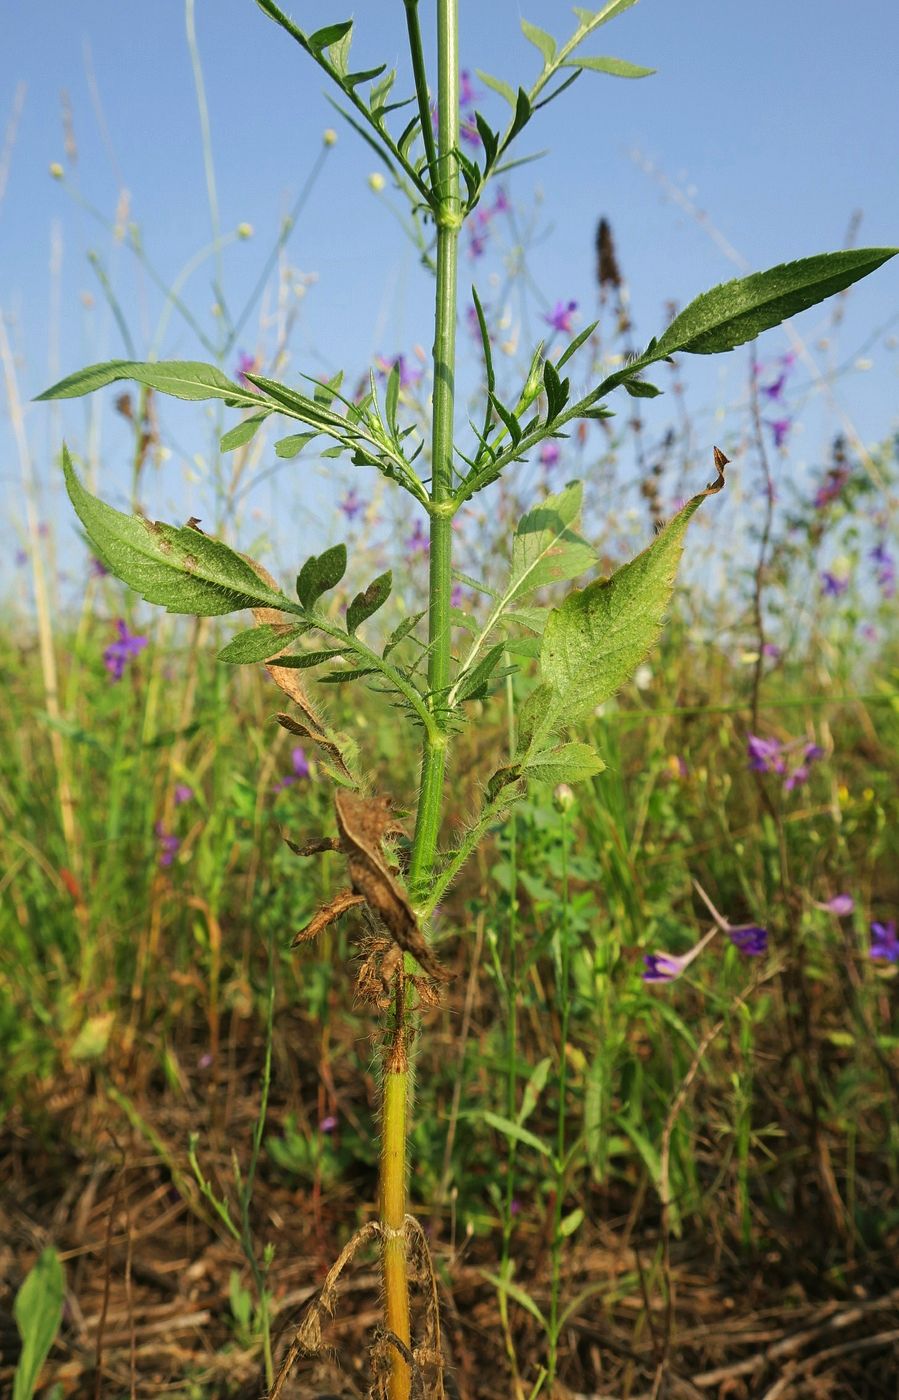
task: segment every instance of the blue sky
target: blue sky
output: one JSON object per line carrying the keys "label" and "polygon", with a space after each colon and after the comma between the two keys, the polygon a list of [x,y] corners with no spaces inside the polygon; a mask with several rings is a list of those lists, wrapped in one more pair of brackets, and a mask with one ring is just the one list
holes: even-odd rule
{"label": "blue sky", "polygon": [[[539,297],[577,299],[586,321],[595,306],[593,236],[600,214],[612,220],[641,340],[663,328],[666,301],[687,299],[737,271],[696,220],[670,200],[633,157],[637,150],[693,201],[755,268],[840,246],[853,211],[863,213],[858,242],[865,245],[899,244],[899,123],[894,56],[899,50],[899,8],[889,0],[868,0],[850,11],[837,0],[759,0],[751,6],[720,0],[644,0],[594,38],[588,48],[657,68],[657,75],[634,83],[587,73],[526,132],[521,151],[549,147],[550,157],[515,173],[511,196],[526,211],[539,190],[541,236],[530,257]],[[24,104],[0,208],[0,303],[18,354],[21,393],[30,399],[58,372],[127,353],[86,256],[94,249],[106,267],[141,354],[160,302],[132,259],[47,173],[53,160],[67,165],[66,183],[111,219],[123,184],[146,247],[167,282],[211,235],[198,118],[181,0],[140,7],[101,0],[46,0],[8,9],[0,58],[0,121],[7,122],[17,85],[25,84]],[[366,187],[376,159],[342,124],[323,96],[324,77],[250,0],[196,0],[197,35],[206,83],[222,228],[252,223],[255,236],[225,250],[225,282],[233,305],[251,288],[275,232],[320,151],[322,130],[333,124],[340,134],[289,246],[293,265],[317,278],[304,300],[295,333],[293,366],[315,373],[344,366],[353,380],[373,354],[430,344],[431,284],[388,211]],[[563,38],[575,22],[567,4],[461,1],[461,50],[464,64],[519,81],[535,73],[537,57],[518,31],[522,15]],[[872,367],[840,377],[834,393],[865,441],[878,440],[896,424],[897,360],[884,333],[864,350]],[[892,263],[851,294],[835,359],[850,361],[878,327],[899,328],[899,273]],[[28,407],[28,426],[38,474],[51,487],[41,510],[55,513],[59,504],[53,453],[60,431],[84,450],[87,418],[77,402],[53,414],[43,404]],[[405,63],[402,0],[370,0],[359,7],[354,59]],[[699,424],[737,396],[746,361],[730,355],[726,366],[690,359],[685,370]],[[100,413],[107,444],[100,477],[106,495],[120,500],[126,475],[108,389]],[[191,513],[178,451],[167,476],[148,487],[151,509]],[[807,433],[795,441],[796,469],[821,461],[825,429],[811,413]],[[309,27],[349,17],[342,4],[293,2],[292,14]],[[189,283],[184,297],[205,325],[213,299],[208,262]],[[0,469],[5,490],[18,490],[18,469],[5,413],[0,419]],[[207,359],[191,333],[173,321],[163,354]],[[796,324],[813,348],[827,328],[827,313],[812,310]],[[68,93],[78,161],[66,157],[60,91]],[[63,255],[56,303],[48,270],[55,229]],[[460,285],[489,276],[488,261],[463,265]],[[788,345],[781,332],[771,332],[761,348],[772,359]],[[315,520],[322,524],[323,477],[311,479]],[[503,101],[486,94],[482,110],[501,121]],[[174,415],[179,443],[197,421]],[[421,7],[430,49],[432,2]],[[646,410],[665,422],[667,399]]]}

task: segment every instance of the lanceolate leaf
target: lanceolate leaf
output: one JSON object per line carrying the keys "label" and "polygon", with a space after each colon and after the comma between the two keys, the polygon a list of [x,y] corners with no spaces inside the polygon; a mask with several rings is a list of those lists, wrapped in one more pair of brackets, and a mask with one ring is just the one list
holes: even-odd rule
{"label": "lanceolate leaf", "polygon": [[76,477],[67,449],[63,446],[63,463],[68,494],[87,534],[112,572],[149,601],[163,605],[171,612],[210,616],[262,605],[289,612],[298,612],[297,606],[277,590],[267,585],[241,556],[227,546],[189,526],[181,528],[121,513],[88,493]]}
{"label": "lanceolate leaf", "polygon": [[260,407],[260,395],[231,381],[216,367],[201,362],[177,361],[146,363],[127,361],[112,361],[88,367],[65,378],[38,396],[39,401],[83,396],[113,382],[131,380],[178,398],[195,401],[222,399],[236,406]]}
{"label": "lanceolate leaf", "polygon": [[347,609],[346,622],[348,634],[353,635],[359,626],[376,612],[388,599],[392,586],[392,573],[388,571],[373,580],[366,589],[355,597]]}
{"label": "lanceolate leaf", "polygon": [[65,1287],[64,1270],[54,1246],[48,1246],[41,1254],[18,1291],[13,1307],[13,1313],[22,1341],[22,1347],[13,1381],[12,1400],[30,1400],[36,1390],[42,1368],[58,1331],[62,1318]]}
{"label": "lanceolate leaf", "polygon": [[320,596],[337,585],[341,580],[346,570],[347,558],[345,545],[341,544],[324,551],[320,556],[311,556],[303,566],[297,579],[297,594],[304,608],[310,609]]}
{"label": "lanceolate leaf", "polygon": [[572,67],[605,73],[614,76],[633,79],[640,78],[654,74],[656,70],[631,63],[625,60],[609,57],[600,56],[594,57],[583,57],[579,56],[563,62],[562,67]]}
{"label": "lanceolate leaf", "polygon": [[309,629],[306,624],[295,626],[279,626],[272,624],[264,624],[239,633],[218,653],[218,659],[226,662],[242,664],[265,661],[275,655]]}
{"label": "lanceolate leaf", "polygon": [[679,352],[710,354],[729,350],[753,339],[765,330],[839,292],[870,273],[894,256],[899,248],[867,248],[816,255],[722,284],[699,296],[674,319],[651,352],[651,359],[656,360]]}
{"label": "lanceolate leaf", "polygon": [[220,441],[220,449],[223,453],[232,451],[248,443],[269,415],[265,412],[248,416],[223,435]]}
{"label": "lanceolate leaf", "polygon": [[551,63],[555,55],[557,46],[555,40],[546,31],[522,18],[521,27],[526,38],[539,49],[546,64]]}
{"label": "lanceolate leaf", "polygon": [[662,530],[648,548],[606,580],[601,580],[573,593],[549,616],[544,633],[541,655],[541,678],[552,688],[543,716],[537,720],[537,734],[578,721],[615,692],[633,673],[656,639],[673,587],[687,525],[706,496],[722,488],[725,459],[716,449],[717,482],[692,498]]}

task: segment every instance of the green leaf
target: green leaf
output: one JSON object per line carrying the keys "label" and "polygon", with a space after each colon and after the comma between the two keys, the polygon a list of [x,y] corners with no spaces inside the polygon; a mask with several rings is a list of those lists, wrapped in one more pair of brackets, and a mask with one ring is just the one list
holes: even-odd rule
{"label": "green leaf", "polygon": [[531,755],[522,765],[522,771],[534,779],[551,783],[573,783],[585,780],[604,770],[606,765],[592,747],[586,743],[571,742]]}
{"label": "green leaf", "polygon": [[455,697],[459,703],[485,696],[493,672],[505,650],[505,643],[499,643],[488,650],[480,662],[464,675]]}
{"label": "green leaf", "polygon": [[343,39],[353,29],[353,20],[343,21],[323,27],[308,36],[309,48],[318,53]]}
{"label": "green leaf", "polygon": [[38,1383],[44,1363],[58,1332],[62,1317],[65,1283],[63,1267],[54,1246],[47,1246],[40,1255],[17,1293],[13,1309],[15,1319],[22,1341],[22,1348],[13,1382],[13,1400],[31,1400]]}
{"label": "green leaf", "polygon": [[490,393],[488,396],[496,411],[509,433],[514,448],[522,438],[522,429],[514,414],[508,410],[494,393]]}
{"label": "green leaf", "polygon": [[290,669],[307,669],[337,658],[343,657],[345,653],[344,649],[337,648],[317,651],[300,652],[289,656],[279,657],[269,663],[270,667],[274,666]]}
{"label": "green leaf", "polygon": [[610,21],[634,5],[638,0],[609,0],[608,4],[600,11],[591,11],[584,8],[574,7],[574,12],[578,17],[583,25],[592,29]]}
{"label": "green leaf", "polygon": [[646,381],[634,378],[622,381],[623,386],[630,396],[637,398],[653,398],[660,395],[663,391],[656,386]]}
{"label": "green leaf", "polygon": [[577,351],[581,346],[594,333],[599,321],[595,321],[587,326],[574,338],[555,362],[556,369],[560,370]]}
{"label": "green leaf", "polygon": [[276,607],[284,611],[296,611],[296,606],[278,591],[268,586],[241,556],[222,543],[189,526],[182,528],[123,514],[92,496],[80,483],[64,445],[63,464],[67,489],[74,507],[93,545],[112,572],[148,601],[166,606],[169,612],[211,616],[258,606]]}
{"label": "green leaf", "polygon": [[646,77],[655,73],[656,69],[636,65],[627,61],[610,57],[599,56],[595,57],[575,57],[567,60],[560,67],[575,67],[582,70],[596,71],[623,78],[633,79]]}
{"label": "green leaf", "polygon": [[516,99],[515,110],[511,125],[505,141],[505,145],[509,144],[514,137],[522,130],[529,120],[532,114],[532,110],[529,96],[523,87],[519,87]]}
{"label": "green leaf", "polygon": [[569,1237],[577,1231],[585,1218],[585,1212],[582,1207],[578,1207],[565,1216],[560,1223],[560,1235],[564,1238]]}
{"label": "green leaf", "polygon": [[320,434],[311,432],[288,436],[275,443],[274,448],[277,457],[285,459],[291,459],[297,456],[307,444]]}
{"label": "green leaf", "polygon": [[483,308],[475,286],[472,285],[472,297],[476,313],[484,354],[488,393],[492,394],[495,387],[495,374],[492,357],[492,349]]}
{"label": "green leaf", "polygon": [[346,548],[344,544],[339,544],[326,550],[319,556],[312,555],[303,566],[297,579],[297,593],[300,601],[307,610],[311,608],[320,596],[336,586],[344,576],[347,564]]}
{"label": "green leaf", "polygon": [[502,611],[519,599],[541,587],[576,577],[594,565],[597,557],[594,549],[571,528],[580,513],[582,498],[581,482],[572,482],[556,495],[550,496],[522,517],[513,536],[510,578],[501,596],[500,605]]}
{"label": "green leaf", "polygon": [[385,645],[382,655],[384,659],[410,634],[425,615],[424,611],[407,616],[390,635]]}
{"label": "green leaf", "polygon": [[307,625],[291,626],[280,626],[269,624],[264,624],[243,631],[233,638],[218,654],[218,659],[225,662],[237,664],[255,663],[267,660],[295,640],[307,630]]}
{"label": "green leaf", "polygon": [[521,1105],[516,1120],[519,1127],[525,1123],[536,1107],[545,1086],[552,1062],[551,1057],[544,1057],[537,1065],[532,1072],[525,1087]]}
{"label": "green leaf", "polygon": [[504,1279],[497,1275],[485,1272],[483,1276],[501,1292],[508,1295],[540,1323],[543,1328],[547,1328],[547,1320],[537,1304],[525,1290],[508,1279]]}
{"label": "green leaf", "polygon": [[347,631],[352,636],[360,625],[383,606],[390,594],[392,587],[392,572],[388,571],[373,580],[364,591],[357,594],[347,609],[346,620]]}
{"label": "green leaf", "polygon": [[543,382],[547,397],[547,412],[546,421],[548,425],[557,418],[564,408],[568,400],[570,388],[569,379],[560,380],[556,367],[550,360],[546,359],[543,365]]}
{"label": "green leaf", "polygon": [[491,1111],[485,1110],[476,1115],[486,1123],[504,1136],[528,1146],[547,1158],[551,1156],[551,1149],[540,1137],[514,1122]]}
{"label": "green leaf", "polygon": [[523,33],[529,42],[536,46],[543,56],[545,64],[549,65],[555,56],[557,48],[556,42],[551,35],[537,26],[530,23],[522,18],[520,22]]}
{"label": "green leaf", "polygon": [[816,255],[722,284],[699,296],[675,318],[650,352],[643,359],[659,360],[678,352],[712,354],[730,350],[757,337],[763,331],[841,291],[875,270],[897,254],[897,248],[866,248]]}
{"label": "green leaf", "polygon": [[128,361],[112,361],[88,367],[65,378],[38,396],[38,400],[50,400],[83,396],[116,381],[131,380],[184,400],[199,401],[211,399],[223,399],[234,404],[259,407],[259,395],[231,381],[217,368],[201,362],[179,361],[144,363]]}
{"label": "green leaf", "polygon": [[259,427],[269,416],[267,412],[248,416],[223,435],[220,441],[220,450],[225,454],[251,441]]}
{"label": "green leaf", "polygon": [[649,547],[607,579],[599,580],[569,595],[560,607],[551,612],[544,631],[541,658],[541,678],[553,688],[538,732],[577,722],[614,693],[633,673],[656,640],[673,587],[687,525],[704,498],[722,487],[724,455],[716,454],[719,480],[691,499],[661,531]]}
{"label": "green leaf", "polygon": [[486,85],[505,99],[514,111],[517,103],[517,98],[515,90],[510,84],[483,71],[478,68],[477,75]]}

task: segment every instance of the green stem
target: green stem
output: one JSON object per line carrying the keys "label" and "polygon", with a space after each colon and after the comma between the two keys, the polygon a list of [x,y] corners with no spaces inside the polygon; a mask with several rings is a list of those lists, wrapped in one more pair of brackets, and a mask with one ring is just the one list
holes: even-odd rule
{"label": "green stem", "polygon": [[[455,150],[459,137],[458,69],[458,0],[438,0],[438,89],[439,121],[434,208],[438,227],[434,357],[429,608],[428,697],[429,724],[425,726],[418,808],[409,879],[414,899],[425,897],[436,853],[441,816],[447,745],[446,702],[450,670],[450,611],[453,496],[452,492],[458,237],[462,221]],[[408,1274],[403,1223],[406,1211],[406,1150],[409,1084],[406,1044],[407,1003],[404,974],[397,976],[394,1031],[384,1061],[380,1211],[383,1234],[382,1264],[387,1328],[408,1348],[410,1344]],[[411,1369],[400,1351],[393,1347],[387,1400],[407,1400],[411,1392]],[[425,81],[419,48],[416,60],[415,32],[410,28],[414,64],[418,64],[417,80]]]}
{"label": "green stem", "polygon": [[427,80],[418,15],[418,0],[404,0],[406,12],[408,36],[422,132],[422,137],[429,169],[435,201],[440,183],[437,159],[437,154],[432,127]]}
{"label": "green stem", "polygon": [[569,838],[568,815],[563,811],[561,815],[562,837],[562,915],[559,933],[559,947],[557,965],[557,994],[561,1010],[557,1130],[554,1168],[555,1182],[554,1222],[552,1248],[549,1346],[547,1384],[551,1393],[556,1374],[560,1328],[559,1311],[561,1284],[561,1267],[564,1239],[562,1232],[562,1215],[565,1191],[567,1048],[571,996],[570,979],[570,942],[568,920],[569,896],[568,865],[568,842]]}

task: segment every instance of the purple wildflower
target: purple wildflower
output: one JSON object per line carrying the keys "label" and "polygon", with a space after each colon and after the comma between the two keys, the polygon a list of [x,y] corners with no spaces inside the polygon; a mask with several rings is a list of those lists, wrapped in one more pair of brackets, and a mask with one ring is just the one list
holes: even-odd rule
{"label": "purple wildflower", "polygon": [[770,642],[764,642],[762,649],[762,654],[767,657],[776,660],[780,658],[782,654],[782,649],[777,644]]}
{"label": "purple wildflower", "polygon": [[323,1134],[329,1134],[335,1131],[338,1125],[338,1120],[336,1116],[332,1115],[328,1115],[319,1121],[319,1131]]}
{"label": "purple wildflower", "polygon": [[110,571],[98,557],[95,556],[91,558],[88,571],[89,578],[93,579],[97,579],[108,576]]}
{"label": "purple wildflower", "polygon": [[852,913],[854,909],[854,900],[851,895],[845,893],[834,896],[824,904],[818,906],[838,917],[845,917]]}
{"label": "purple wildflower", "polygon": [[771,429],[775,448],[780,449],[784,444],[791,428],[792,424],[792,420],[788,418],[782,418],[777,420],[767,420],[767,426]]}
{"label": "purple wildflower", "polygon": [[247,378],[247,374],[258,372],[259,366],[256,357],[245,352],[240,351],[236,371],[237,381],[243,386],[253,392],[257,392],[255,388]]}
{"label": "purple wildflower", "polygon": [[171,866],[181,845],[181,840],[177,835],[165,831],[161,820],[154,825],[154,831],[158,839],[159,847],[159,863],[162,868]]}
{"label": "purple wildflower", "polygon": [[814,507],[820,511],[839,498],[850,475],[849,469],[841,466],[830,470],[825,481],[818,489],[814,498]]}
{"label": "purple wildflower", "polygon": [[547,440],[543,444],[540,450],[539,457],[539,461],[542,467],[546,470],[553,468],[558,464],[561,454],[558,442]]}
{"label": "purple wildflower", "polygon": [[480,95],[475,89],[472,80],[470,71],[464,68],[460,74],[459,103],[463,109],[473,106],[477,101]]}
{"label": "purple wildflower", "polygon": [[207,1051],[200,1056],[197,1063],[199,1069],[204,1070],[209,1069],[213,1063],[213,1057],[211,1053]]}
{"label": "purple wildflower", "polygon": [[450,602],[452,608],[461,608],[465,595],[465,591],[463,585],[457,582],[452,586]]}
{"label": "purple wildflower", "polygon": [[16,567],[23,567],[28,561],[28,552],[20,548],[15,553],[14,559]]}
{"label": "purple wildflower", "polygon": [[728,926],[728,935],[733,945],[746,956],[761,956],[767,951],[768,941],[768,934],[766,929],[760,926],[752,925]]}
{"label": "purple wildflower", "polygon": [[869,551],[869,557],[877,566],[876,581],[885,598],[890,598],[894,596],[896,588],[896,569],[895,562],[885,543],[881,542]]}
{"label": "purple wildflower", "polygon": [[118,632],[118,638],[103,651],[103,663],[112,679],[117,682],[121,680],[128,662],[136,657],[148,645],[148,639],[129,632],[127,624],[124,620],[118,619],[115,624]]}
{"label": "purple wildflower", "polygon": [[825,570],[820,574],[821,584],[822,596],[839,597],[847,591],[849,584],[848,577],[835,574],[829,570]]}
{"label": "purple wildflower", "polygon": [[681,974],[687,964],[687,955],[679,956],[656,953],[645,953],[644,958],[645,969],[641,980],[648,982],[669,982]]}
{"label": "purple wildflower", "polygon": [[464,118],[460,124],[460,138],[467,144],[473,147],[480,147],[482,143],[479,131],[474,120],[470,118]]}
{"label": "purple wildflower", "polygon": [[776,772],[780,774],[784,773],[786,765],[782,753],[782,745],[775,739],[767,739],[750,734],[747,739],[747,749],[749,757],[750,769],[755,772],[766,773]]}
{"label": "purple wildflower", "polygon": [[365,509],[366,502],[359,496],[355,487],[352,487],[345,495],[339,503],[339,508],[343,513],[348,521],[352,521],[359,514]]}
{"label": "purple wildflower", "polygon": [[578,303],[572,300],[567,302],[557,301],[550,313],[543,316],[544,321],[555,330],[565,333],[571,333],[573,329],[573,314],[577,309]]}
{"label": "purple wildflower", "polygon": [[872,959],[893,962],[899,961],[899,942],[895,919],[884,922],[873,921],[870,926],[871,936],[869,955]]}
{"label": "purple wildflower", "polygon": [[183,784],[177,784],[174,790],[174,802],[177,807],[193,799],[194,795],[193,789],[189,785]]}
{"label": "purple wildflower", "polygon": [[304,749],[300,746],[296,746],[291,750],[292,773],[284,777],[276,784],[274,789],[276,793],[293,785],[299,780],[309,778],[311,770]]}
{"label": "purple wildflower", "polygon": [[499,187],[490,212],[495,215],[508,212],[511,208],[511,203],[505,189]]}
{"label": "purple wildflower", "polygon": [[407,364],[406,357],[401,353],[390,358],[380,355],[376,357],[377,370],[379,377],[386,378],[392,371],[394,367],[398,368],[400,388],[405,389],[418,383],[422,376],[422,369],[412,369]]}
{"label": "purple wildflower", "polygon": [[428,555],[430,547],[428,535],[420,520],[416,520],[412,534],[405,541],[406,558],[411,561],[417,555]]}

